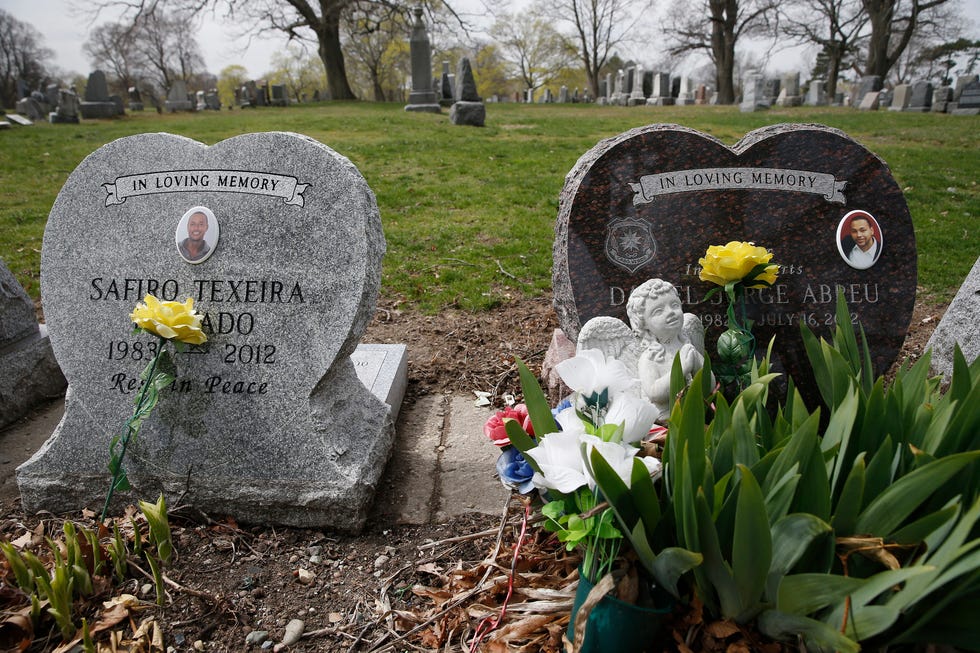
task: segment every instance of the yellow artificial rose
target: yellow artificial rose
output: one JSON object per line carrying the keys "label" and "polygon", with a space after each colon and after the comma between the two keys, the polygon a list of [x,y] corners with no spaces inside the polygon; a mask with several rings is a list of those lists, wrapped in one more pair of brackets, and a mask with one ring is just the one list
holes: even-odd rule
{"label": "yellow artificial rose", "polygon": [[139,328],[167,339],[178,340],[188,344],[198,345],[203,343],[208,339],[201,329],[201,316],[194,311],[192,298],[188,298],[185,302],[167,301],[162,302],[152,295],[148,293],[144,299],[144,303],[138,303],[130,318]]}
{"label": "yellow artificial rose", "polygon": [[[724,287],[728,282],[743,280],[757,265],[770,262],[772,255],[766,249],[749,242],[732,241],[723,246],[710,246],[703,258],[699,259],[701,270],[699,276],[701,280],[711,282]],[[756,280],[771,284],[775,282],[779,267],[774,264],[769,266],[750,283],[746,287],[763,287],[763,284],[755,284]]]}

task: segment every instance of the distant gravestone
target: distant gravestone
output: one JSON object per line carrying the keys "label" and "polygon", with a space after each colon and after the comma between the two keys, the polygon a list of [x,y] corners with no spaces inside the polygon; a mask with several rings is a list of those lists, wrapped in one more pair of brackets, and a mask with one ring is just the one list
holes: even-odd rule
{"label": "distant gravestone", "polygon": [[15,124],[23,126],[29,126],[33,125],[33,121],[28,118],[15,113],[7,113],[6,116],[7,119]]}
{"label": "distant gravestone", "polygon": [[653,88],[651,96],[647,101],[648,105],[662,106],[673,105],[674,101],[670,94],[670,77],[669,73],[660,72],[654,74],[653,81]]}
{"label": "distant gravestone", "polygon": [[764,77],[756,71],[749,71],[743,81],[743,98],[739,108],[741,112],[751,112],[768,109],[770,105],[766,96]]}
{"label": "distant gravestone", "polygon": [[[878,106],[879,110],[884,109],[890,109],[893,105],[895,93],[895,89],[887,89],[887,88],[878,92]],[[903,92],[903,99],[907,99],[907,93]]]}
{"label": "distant gravestone", "polygon": [[35,314],[34,304],[4,262],[0,259],[0,428],[13,423],[39,403],[58,397],[63,393],[66,385],[65,379],[55,359],[44,327],[39,327]]}
{"label": "distant gravestone", "polygon": [[863,102],[864,98],[868,93],[881,91],[883,87],[881,77],[876,75],[864,76],[859,80],[857,90],[851,98],[851,106],[858,106]]}
{"label": "distant gravestone", "polygon": [[[203,315],[208,342],[175,356],[177,382],[162,395],[125,462],[137,496],[154,498],[160,490],[213,514],[229,514],[242,521],[359,530],[394,440],[391,410],[359,382],[351,356],[375,308],[385,243],[374,195],[356,168],[344,157],[306,136],[274,132],[239,136],[210,146],[171,134],[144,134],[116,140],[88,156],[69,177],[48,217],[42,253],[42,293],[52,346],[70,384],[64,418],[45,447],[17,470],[25,509],[62,511],[98,504],[107,487],[107,444],[129,415],[154,338],[130,334],[129,313],[148,291],[170,301],[191,297]],[[185,259],[189,216],[205,214],[205,257]]]}
{"label": "distant gravestone", "polygon": [[141,95],[137,87],[128,87],[129,107],[130,111],[144,111],[144,106]]}
{"label": "distant gravestone", "polygon": [[566,103],[570,102],[569,90],[566,85],[562,85],[559,90],[559,94],[558,103]]}
{"label": "distant gravestone", "polygon": [[[811,390],[799,327],[801,322],[826,335],[832,327],[837,289],[842,289],[854,320],[866,329],[876,372],[885,372],[900,351],[915,300],[917,273],[915,239],[910,215],[901,190],[884,162],[840,131],[815,125],[776,125],[749,133],[731,149],[713,137],[676,125],[650,125],[602,141],[582,157],[568,175],[560,197],[554,249],[554,303],[561,328],[575,342],[581,324],[601,314],[626,319],[626,302],[631,290],[649,278],[662,278],[677,286],[684,309],[699,315],[705,324],[709,351],[727,323],[722,293],[704,302],[703,298],[713,285],[699,280],[698,260],[709,246],[736,240],[752,241],[771,250],[782,271],[774,288],[752,292],[746,308],[759,344],[776,337],[774,353],[778,365]],[[866,262],[854,250],[851,223],[861,219],[875,223],[876,241],[866,241]]]}
{"label": "distant gravestone", "polygon": [[931,112],[942,113],[947,112],[949,103],[952,101],[953,93],[952,87],[944,85],[939,87],[934,91],[931,108]]}
{"label": "distant gravestone", "polygon": [[764,95],[769,106],[773,106],[781,91],[781,80],[778,78],[769,78],[765,80],[764,91]]}
{"label": "distant gravestone", "polygon": [[104,71],[96,70],[90,74],[86,84],[84,98],[81,102],[79,108],[82,117],[87,119],[108,118],[120,115],[117,104],[110,97]]}
{"label": "distant gravestone", "polygon": [[880,92],[867,92],[865,95],[858,108],[860,110],[879,110],[879,100]]}
{"label": "distant gravestone", "polygon": [[646,104],[646,98],[643,91],[643,82],[644,72],[642,66],[636,66],[632,71],[631,87],[628,103],[631,106],[638,106]]}
{"label": "distant gravestone", "polygon": [[198,111],[203,111],[207,109],[204,97],[204,90],[200,90],[195,93],[195,109]]}
{"label": "distant gravestone", "polygon": [[62,123],[75,124],[79,123],[79,102],[77,94],[73,90],[59,89],[59,99],[55,111],[49,113],[48,119],[51,124],[58,124]]}
{"label": "distant gravestone", "polygon": [[[459,125],[484,126],[486,115],[486,108],[478,93],[476,84],[468,58],[462,57],[458,62],[456,77],[456,90],[455,94],[458,99],[452,106],[450,112],[450,119],[453,124]],[[546,89],[546,95],[550,96],[550,89]]]}
{"label": "distant gravestone", "polygon": [[15,107],[17,112],[26,116],[31,120],[35,121],[44,120],[47,112],[44,108],[38,101],[31,97],[25,97],[17,101]]}
{"label": "distant gravestone", "polygon": [[194,104],[189,98],[185,80],[178,79],[174,81],[168,92],[165,104],[165,108],[168,112],[187,111],[192,111],[196,108]]}
{"label": "distant gravestone", "polygon": [[272,106],[289,106],[289,99],[286,86],[281,84],[274,84],[270,86],[271,96],[271,102]]}
{"label": "distant gravestone", "polygon": [[205,94],[205,104],[207,109],[211,110],[220,111],[222,106],[218,92],[214,88]]}
{"label": "distant gravestone", "polygon": [[792,107],[795,106],[800,106],[802,102],[802,98],[800,94],[800,76],[799,72],[794,72],[783,75],[781,89],[776,104],[780,106]]}
{"label": "distant gravestone", "polygon": [[911,87],[909,103],[905,111],[920,112],[930,112],[933,96],[933,88],[932,84],[926,81],[917,81]]}
{"label": "distant gravestone", "polygon": [[959,102],[960,97],[965,87],[970,83],[980,81],[980,75],[974,74],[970,74],[966,75],[962,75],[957,77],[954,90],[953,102]]}
{"label": "distant gravestone", "polygon": [[440,93],[439,102],[441,106],[447,107],[451,106],[455,99],[453,96],[454,90],[453,77],[450,71],[450,63],[447,61],[442,61],[442,71],[440,81]]}
{"label": "distant gravestone", "polygon": [[695,104],[694,93],[694,84],[692,79],[686,75],[681,77],[679,92],[676,100],[676,104],[686,106]]}
{"label": "distant gravestone", "polygon": [[441,109],[433,90],[431,44],[422,17],[423,11],[421,6],[416,6],[413,10],[415,18],[410,39],[410,58],[412,78],[412,90],[409,97],[409,104],[404,107],[405,111],[440,113]]}
{"label": "distant gravestone", "polygon": [[[887,105],[889,110],[894,111],[903,111],[908,108],[911,97],[911,85],[905,84],[898,84],[893,91],[891,102]],[[878,102],[883,106],[880,97]]]}
{"label": "distant gravestone", "polygon": [[980,114],[980,81],[972,81],[964,86],[961,92],[956,108],[951,111],[952,115],[976,115]]}
{"label": "distant gravestone", "polygon": [[980,356],[980,259],[979,257],[928,341],[927,348],[932,350],[932,368],[948,381],[952,375],[955,345],[959,346],[969,365]]}

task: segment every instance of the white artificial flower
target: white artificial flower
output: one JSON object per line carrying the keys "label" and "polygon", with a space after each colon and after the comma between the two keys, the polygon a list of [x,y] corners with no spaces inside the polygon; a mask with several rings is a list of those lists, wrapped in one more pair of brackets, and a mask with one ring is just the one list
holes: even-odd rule
{"label": "white artificial flower", "polygon": [[564,383],[571,389],[585,397],[607,390],[609,399],[623,392],[638,393],[638,380],[631,376],[626,366],[622,361],[615,359],[606,360],[602,350],[592,349],[577,351],[576,356],[558,363],[555,368]]}
{"label": "white artificial flower", "polygon": [[[631,487],[631,480],[635,457],[640,450],[628,443],[620,443],[606,442],[597,437],[586,435],[581,438],[586,444],[586,453],[589,464],[587,469],[590,487],[594,489],[596,485],[593,476],[591,461],[591,453],[593,449],[597,451],[627,487]],[[641,461],[647,469],[650,476],[655,479],[660,477],[662,470],[661,461],[653,457],[640,457]]]}
{"label": "white artificial flower", "polygon": [[628,393],[624,393],[612,398],[607,412],[604,419],[605,424],[618,424],[624,427],[623,441],[629,443],[636,443],[646,437],[661,412],[656,406],[645,399]]}
{"label": "white artificial flower", "polygon": [[562,432],[567,433],[571,432],[581,435],[585,435],[585,427],[574,406],[571,406],[558,413],[555,417],[556,422],[560,425]]}
{"label": "white artificial flower", "polygon": [[585,457],[589,461],[587,470],[589,474],[588,482],[591,488],[595,489],[596,483],[593,477],[591,462],[592,451],[596,450],[613,470],[623,481],[628,487],[630,480],[633,464],[633,459],[638,449],[626,443],[606,442],[595,436],[586,435],[581,438],[586,444]]}
{"label": "white artificial flower", "polygon": [[541,471],[534,474],[533,481],[536,487],[556,490],[566,494],[571,493],[589,483],[581,453],[581,431],[570,430],[546,435],[539,440],[539,445],[527,451],[526,455],[533,459]]}

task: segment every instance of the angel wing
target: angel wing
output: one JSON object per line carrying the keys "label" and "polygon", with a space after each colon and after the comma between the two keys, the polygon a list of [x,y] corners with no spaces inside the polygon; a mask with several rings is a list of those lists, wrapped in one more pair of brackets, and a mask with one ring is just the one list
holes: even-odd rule
{"label": "angel wing", "polygon": [[690,313],[684,313],[684,319],[681,331],[682,335],[681,340],[686,341],[691,343],[697,351],[703,355],[705,354],[704,339],[704,328],[700,319],[697,315]]}

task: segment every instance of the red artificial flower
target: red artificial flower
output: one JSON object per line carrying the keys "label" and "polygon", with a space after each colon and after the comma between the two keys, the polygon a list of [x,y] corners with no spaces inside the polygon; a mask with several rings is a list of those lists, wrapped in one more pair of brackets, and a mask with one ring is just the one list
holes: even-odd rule
{"label": "red artificial flower", "polygon": [[494,445],[501,447],[510,445],[510,441],[507,435],[504,423],[505,419],[515,419],[529,435],[534,435],[533,430],[527,408],[524,404],[518,404],[512,407],[508,407],[503,410],[496,413],[489,418],[484,426],[484,432]]}

